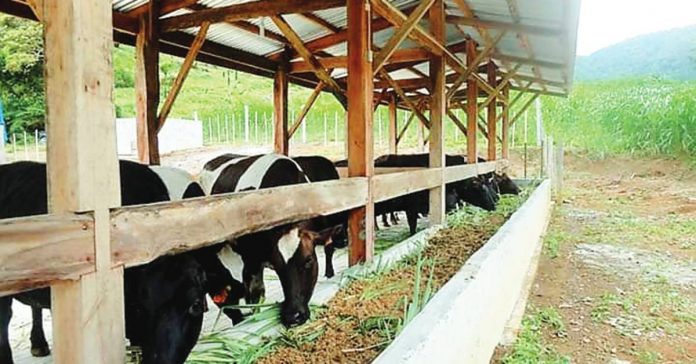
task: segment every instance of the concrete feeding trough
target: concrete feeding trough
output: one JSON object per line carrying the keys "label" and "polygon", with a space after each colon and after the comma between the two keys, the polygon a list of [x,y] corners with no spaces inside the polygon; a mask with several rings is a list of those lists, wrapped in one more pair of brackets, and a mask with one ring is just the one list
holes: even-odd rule
{"label": "concrete feeding trough", "polygon": [[475,253],[461,268],[433,297],[421,312],[377,358],[373,363],[383,364],[392,363],[488,363],[497,345],[509,343],[515,336],[521,321],[530,287],[534,277],[542,244],[542,238],[548,225],[551,211],[551,182],[545,179],[525,202],[484,246]]}

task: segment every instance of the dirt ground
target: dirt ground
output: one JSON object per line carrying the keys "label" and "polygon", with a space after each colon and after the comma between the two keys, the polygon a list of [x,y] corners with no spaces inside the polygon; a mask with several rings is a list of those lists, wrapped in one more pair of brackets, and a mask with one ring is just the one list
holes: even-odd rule
{"label": "dirt ground", "polygon": [[556,206],[528,304],[523,328],[515,345],[510,348],[499,348],[492,363],[696,363],[696,172],[680,161],[658,159],[640,160],[625,158],[595,161],[579,156],[567,155],[563,202]]}

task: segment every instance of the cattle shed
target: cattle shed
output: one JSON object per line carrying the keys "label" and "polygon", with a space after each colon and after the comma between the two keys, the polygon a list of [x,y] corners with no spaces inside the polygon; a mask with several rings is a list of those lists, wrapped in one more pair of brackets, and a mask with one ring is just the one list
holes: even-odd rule
{"label": "cattle shed", "polygon": [[[2,0],[0,11],[44,23],[48,178],[50,215],[0,220],[0,295],[51,286],[54,333],[53,353],[56,363],[123,362],[125,334],[123,314],[123,269],[147,263],[162,255],[192,250],[244,234],[314,216],[349,210],[349,260],[352,265],[373,258],[374,203],[419,190],[430,190],[430,222],[436,224],[444,223],[444,184],[505,167],[508,154],[508,129],[540,94],[567,96],[572,86],[580,0],[124,0],[102,1],[66,0]],[[347,111],[347,179],[217,196],[188,201],[120,208],[111,53],[115,41],[136,46],[137,141],[139,158],[143,163],[159,164],[158,137],[194,60],[274,79],[274,151],[288,155],[288,142],[321,92],[332,93]],[[389,106],[389,152],[396,153],[401,133],[397,128],[396,109],[407,110],[429,130],[430,168],[415,170],[376,170],[373,166],[373,111],[380,105]],[[466,137],[466,154],[471,164],[445,168],[443,123],[449,118]],[[159,100],[159,54],[171,54],[185,59],[166,99]],[[288,120],[288,83],[314,89],[296,120]],[[477,128],[487,137],[486,162],[477,163]],[[452,110],[465,109],[466,120],[459,120]],[[283,209],[264,208],[282,203]]]}

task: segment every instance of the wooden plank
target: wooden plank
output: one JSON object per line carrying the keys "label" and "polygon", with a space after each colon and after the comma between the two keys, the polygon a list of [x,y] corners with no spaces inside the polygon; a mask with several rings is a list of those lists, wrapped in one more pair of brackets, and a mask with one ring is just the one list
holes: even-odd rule
{"label": "wooden plank", "polygon": [[554,69],[563,69],[565,66],[565,64],[557,62],[523,57],[516,56],[503,54],[498,52],[491,53],[492,58],[500,60],[505,61],[516,63],[522,63],[522,64]]}
{"label": "wooden plank", "polygon": [[[46,216],[0,220],[0,234],[3,238],[3,242],[0,246],[0,296],[48,286],[52,282],[58,280],[71,280],[95,270],[94,257],[94,221],[92,215],[50,215]],[[44,264],[50,260],[51,264]]]}
{"label": "wooden plank", "polygon": [[125,353],[123,344],[125,336],[123,284],[123,267],[112,268],[109,233],[109,209],[121,203],[113,99],[112,36],[112,10],[110,2],[73,0],[43,2],[47,120],[47,165],[49,212],[54,213],[94,210],[94,235],[91,248],[81,253],[88,255],[93,251],[96,272],[84,275],[77,281],[60,281],[51,286],[51,296],[53,323],[53,357],[55,362],[83,364],[99,362],[117,363],[124,361]]}
{"label": "wooden plank", "polygon": [[[501,155],[503,159],[509,159],[509,150],[510,142],[509,138],[510,114],[510,108],[508,104],[504,104],[502,107],[502,132],[501,130],[502,138],[501,142],[502,146]],[[503,90],[504,95],[509,98],[509,85],[507,85]]]}
{"label": "wooden plank", "polygon": [[[430,77],[432,84],[430,91],[431,98],[430,103],[430,131],[428,139],[429,145],[429,168],[438,168],[440,172],[439,179],[441,184],[430,190],[429,206],[429,220],[432,225],[442,224],[446,222],[445,201],[445,188],[442,175],[445,162],[444,117],[445,117],[446,99],[445,89],[446,83],[445,61],[442,55],[433,54],[430,59],[429,68]],[[446,43],[445,12],[443,0],[436,0],[430,8],[429,15],[430,30],[435,40],[442,43]]]}
{"label": "wooden plank", "polygon": [[[372,34],[370,30],[371,10],[367,0],[353,0],[347,2],[347,22],[348,86],[347,93],[348,103],[347,114],[348,168],[350,177],[364,176],[370,179],[373,174],[373,141],[372,137],[373,123],[373,111],[372,107],[373,85],[371,53],[372,46],[371,41]],[[374,254],[374,208],[372,191],[368,190],[366,205],[352,211],[349,217],[349,263],[352,265],[371,260]]]}
{"label": "wooden plank", "polygon": [[396,96],[392,95],[389,101],[389,109],[388,113],[389,121],[388,131],[389,149],[389,154],[397,154],[397,127],[398,129]]}
{"label": "wooden plank", "polygon": [[[195,5],[197,2],[197,0],[161,0],[160,11],[160,16],[165,15],[172,12],[177,10]],[[135,8],[127,12],[126,16],[133,18],[136,18],[142,15],[147,13],[148,9],[148,4],[146,3]]]}
{"label": "wooden plank", "polygon": [[287,63],[281,62],[274,77],[273,91],[274,113],[273,111],[274,125],[274,152],[279,154],[288,155],[289,151],[288,116],[288,79],[286,67]]}
{"label": "wooden plank", "polygon": [[540,94],[538,93],[533,93],[531,97],[529,99],[521,108],[510,121],[510,125],[513,125],[524,113],[534,101],[538,98]]}
{"label": "wooden plank", "polygon": [[136,104],[136,125],[138,158],[143,163],[155,165],[160,163],[157,132],[159,123],[158,116],[158,110],[160,94],[159,67],[159,46],[158,17],[150,14],[158,14],[157,1],[150,1],[151,10],[140,17],[140,28],[136,41],[136,76],[135,82]]}
{"label": "wooden plank", "polygon": [[276,16],[280,14],[291,13],[302,13],[333,8],[345,5],[345,0],[287,0],[283,1],[265,0],[246,2],[223,7],[201,10],[191,13],[163,19],[161,23],[161,32],[167,32],[194,27],[198,26],[204,22],[209,22],[212,24],[223,22],[231,22],[269,16]]}
{"label": "wooden plank", "polygon": [[[367,201],[368,182],[366,178],[351,178],[317,183],[295,185],[174,202],[163,203],[134,207],[123,207],[113,211],[111,237],[115,244],[112,249],[112,253],[114,264],[137,265],[146,263],[164,254],[170,254],[198,248],[238,236],[321,215],[327,215],[364,205]],[[280,208],[268,208],[273,205]]]}
{"label": "wooden plank", "polygon": [[530,35],[545,36],[549,37],[554,36],[561,36],[564,31],[560,28],[541,26],[525,25],[517,23],[512,23],[496,21],[484,20],[477,18],[448,15],[446,18],[447,23],[468,26],[485,28],[490,29],[504,30],[509,32],[522,33]]}
{"label": "wooden plank", "polygon": [[[490,162],[496,160],[496,152],[497,120],[496,116],[497,112],[496,98],[497,92],[490,96],[493,96],[492,102],[489,102],[487,106],[487,158]],[[489,61],[488,66],[488,71],[487,75],[489,84],[497,89],[497,68],[493,62]]]}
{"label": "wooden plank", "polygon": [[412,30],[418,23],[428,10],[435,0],[421,0],[419,4],[399,28],[395,28],[395,32],[373,59],[373,74],[377,74],[381,68]]}
{"label": "wooden plank", "polygon": [[291,138],[299,127],[300,127],[306,116],[309,111],[317,99],[321,92],[324,87],[324,82],[319,82],[304,104],[301,112],[297,115],[295,120],[293,124],[288,132],[288,137]]}
{"label": "wooden plank", "polygon": [[[477,160],[477,133],[475,131],[477,127],[478,106],[477,102],[478,94],[478,83],[472,79],[467,79],[467,130],[472,131],[467,134],[467,154],[468,160]],[[473,64],[473,62],[476,58],[476,45],[475,40],[471,39],[467,41],[466,53],[467,59],[467,64]]]}
{"label": "wooden plank", "polygon": [[[425,168],[420,167],[373,167],[374,175],[404,172],[424,170]],[[342,178],[348,178],[348,167],[335,167],[341,179]]]}
{"label": "wooden plank", "polygon": [[491,162],[486,162],[454,166],[447,167],[444,172],[444,176],[445,183],[450,183],[470,178],[475,176],[492,172],[497,170],[499,164],[495,161],[489,161]]}
{"label": "wooden plank", "polygon": [[[496,81],[497,85],[495,87],[494,93],[490,94],[487,98],[480,106],[488,106],[492,102],[496,103],[496,100],[502,91],[509,83],[512,78],[516,76],[516,72],[518,71],[522,64],[516,64],[515,67],[505,74],[501,81],[497,83],[497,78]],[[500,103],[504,105],[510,101],[505,96],[505,102]]]}
{"label": "wooden plank", "polygon": [[206,39],[207,32],[211,23],[204,22],[201,26],[183,62],[178,74],[171,87],[165,101],[160,110],[158,118],[158,122],[157,133],[161,130],[164,125],[174,103],[197,56],[199,51]]}
{"label": "wooden plank", "polygon": [[373,177],[373,194],[375,202],[384,201],[396,197],[419,191],[433,188],[443,184],[443,173],[442,168],[420,168],[422,169],[412,171],[381,174]]}
{"label": "wooden plank", "polygon": [[306,48],[302,39],[280,15],[278,16],[272,16],[271,18],[275,24],[288,40],[292,46],[300,55],[314,70],[314,72],[318,79],[324,82],[326,86],[333,91],[338,93],[342,93],[340,86],[333,79],[330,74],[320,63],[312,53]]}

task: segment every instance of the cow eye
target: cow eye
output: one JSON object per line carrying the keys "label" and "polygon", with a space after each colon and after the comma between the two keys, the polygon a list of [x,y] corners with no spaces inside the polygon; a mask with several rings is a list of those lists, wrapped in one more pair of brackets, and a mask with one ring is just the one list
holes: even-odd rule
{"label": "cow eye", "polygon": [[312,257],[307,257],[305,260],[305,268],[307,269],[311,268],[314,262]]}
{"label": "cow eye", "polygon": [[189,307],[188,312],[189,314],[195,316],[199,316],[203,314],[205,309],[204,310],[204,305],[202,300],[198,299]]}

